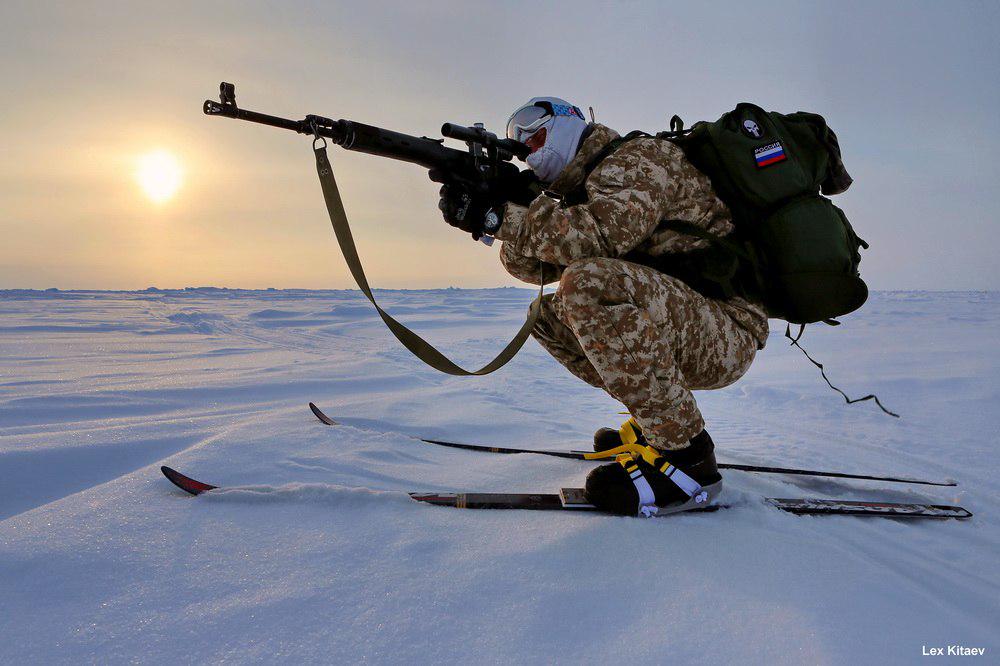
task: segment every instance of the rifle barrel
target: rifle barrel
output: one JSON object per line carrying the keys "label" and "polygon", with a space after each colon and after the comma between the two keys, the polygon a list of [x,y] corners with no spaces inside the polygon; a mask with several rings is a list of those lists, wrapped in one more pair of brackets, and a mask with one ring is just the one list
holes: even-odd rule
{"label": "rifle barrel", "polygon": [[[211,100],[206,100],[202,109],[206,115],[220,116],[247,121],[293,131],[304,134],[313,134],[312,124],[304,120],[296,121],[240,108],[230,104],[224,104]],[[318,126],[319,134],[339,142],[343,139],[343,132],[339,127],[335,128],[322,126]]]}

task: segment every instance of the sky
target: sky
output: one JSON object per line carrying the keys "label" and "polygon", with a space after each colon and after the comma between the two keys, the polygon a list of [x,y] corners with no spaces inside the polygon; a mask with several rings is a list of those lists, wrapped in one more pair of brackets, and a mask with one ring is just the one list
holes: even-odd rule
{"label": "sky", "polygon": [[[664,129],[675,112],[688,121],[715,119],[744,99],[780,112],[807,110],[822,114],[836,131],[855,185],[835,200],[872,248],[863,254],[862,275],[872,289],[999,289],[996,225],[1000,203],[1000,84],[1000,4],[993,2],[399,2],[5,2],[0,3],[0,288],[132,289],[149,287],[354,288],[323,208],[309,138],[286,131],[201,114],[202,100],[217,97],[219,81],[234,82],[241,107],[298,120],[310,113],[362,122],[418,136],[437,136],[442,122],[483,123],[499,133],[511,111],[532,96],[555,95],[594,109],[598,121],[620,131]],[[330,154],[371,284],[385,288],[482,287],[519,284],[500,267],[496,251],[445,225],[437,209],[437,188],[419,167],[332,148]],[[142,157],[158,151],[173,156],[180,170],[178,188],[169,200],[153,201],[136,180]]]}

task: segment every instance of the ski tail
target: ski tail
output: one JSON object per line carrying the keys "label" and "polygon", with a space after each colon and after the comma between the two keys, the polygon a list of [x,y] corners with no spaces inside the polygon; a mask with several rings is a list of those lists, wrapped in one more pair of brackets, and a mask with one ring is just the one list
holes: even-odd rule
{"label": "ski tail", "polygon": [[961,506],[914,503],[902,503],[819,499],[765,498],[765,502],[783,511],[800,515],[830,515],[875,516],[901,518],[948,518],[963,519],[973,517],[972,513]]}
{"label": "ski tail", "polygon": [[723,469],[728,469],[758,473],[794,475],[803,476],[812,476],[861,480],[866,480],[932,486],[953,487],[959,485],[955,480],[937,481],[926,480],[906,477],[869,475],[839,472],[767,466],[749,465],[730,463],[719,463],[718,468]]}
{"label": "ski tail", "polygon": [[215,486],[201,482],[186,476],[167,466],[161,466],[161,471],[167,479],[179,488],[192,495],[196,496],[206,492],[218,488]]}

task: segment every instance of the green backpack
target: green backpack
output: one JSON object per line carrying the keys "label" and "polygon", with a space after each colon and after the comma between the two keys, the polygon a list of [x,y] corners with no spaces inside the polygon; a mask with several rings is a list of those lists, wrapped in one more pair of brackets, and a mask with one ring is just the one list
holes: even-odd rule
{"label": "green backpack", "polygon": [[[802,112],[787,115],[766,111],[751,103],[742,103],[713,123],[699,122],[686,132],[679,116],[671,118],[671,131],[655,135],[678,145],[693,165],[710,178],[714,191],[733,213],[734,232],[721,238],[686,220],[662,220],[658,226],[709,240],[709,247],[679,255],[658,258],[633,250],[623,258],[650,266],[679,278],[707,296],[720,299],[742,294],[764,302],[768,316],[802,326],[794,338],[788,325],[785,334],[821,372],[825,382],[849,404],[873,400],[882,411],[895,418],[900,416],[886,408],[874,393],[853,399],[827,379],[823,365],[812,358],[798,343],[806,324],[818,322],[837,324],[834,318],[856,310],[867,300],[868,288],[859,276],[860,249],[869,245],[857,236],[843,212],[822,195],[841,194],[853,181],[843,166],[837,137],[820,115]],[[625,142],[650,135],[636,130],[611,142],[584,166],[587,175]],[[584,185],[565,197],[565,206],[587,201]]]}
{"label": "green backpack", "polygon": [[766,111],[751,103],[742,103],[715,122],[698,122],[687,132],[677,115],[671,121],[671,131],[656,135],[677,144],[693,164],[710,178],[714,189],[734,214],[735,235],[722,240],[679,221],[665,221],[665,226],[710,238],[741,257],[741,275],[751,274],[751,280],[741,279],[743,291],[761,297],[769,316],[800,324],[830,320],[858,309],[867,300],[868,290],[858,273],[861,247],[869,246],[857,236],[843,212],[820,193],[831,195],[845,191],[852,182],[842,163],[837,138],[821,116],[803,111],[787,115]]}

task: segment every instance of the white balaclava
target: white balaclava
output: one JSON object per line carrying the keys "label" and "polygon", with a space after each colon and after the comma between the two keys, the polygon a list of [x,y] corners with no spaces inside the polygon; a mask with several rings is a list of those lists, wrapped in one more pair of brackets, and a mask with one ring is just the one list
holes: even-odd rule
{"label": "white balaclava", "polygon": [[544,146],[528,156],[525,161],[539,179],[545,183],[552,183],[559,174],[574,157],[578,149],[581,136],[588,125],[579,109],[562,99],[553,97],[534,97],[528,103],[545,102],[551,104],[554,112],[553,117],[543,126],[546,130],[546,137]]}

